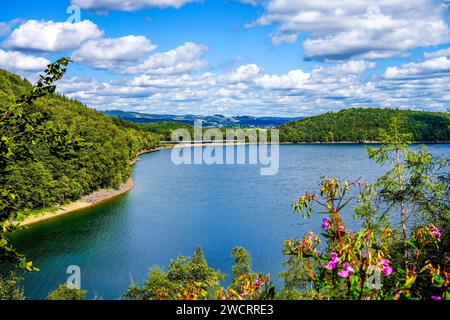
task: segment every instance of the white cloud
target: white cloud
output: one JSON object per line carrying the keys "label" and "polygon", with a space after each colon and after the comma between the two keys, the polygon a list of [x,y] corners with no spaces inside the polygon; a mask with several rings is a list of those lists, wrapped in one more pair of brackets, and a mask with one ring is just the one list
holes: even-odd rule
{"label": "white cloud", "polygon": [[229,82],[233,83],[244,82],[255,79],[257,77],[261,75],[262,71],[260,67],[255,64],[249,64],[247,65],[243,65],[238,67],[237,69],[227,73],[222,76],[221,79],[222,81]]}
{"label": "white cloud", "polygon": [[210,85],[212,87],[216,85],[218,81],[216,75],[209,73],[205,73],[200,75],[194,76],[186,74],[180,75],[141,75],[136,77],[129,82],[130,86],[147,87],[151,87],[161,89],[167,89],[188,88],[201,87],[206,85]]}
{"label": "white cloud", "polygon": [[425,52],[424,56],[427,58],[447,57],[450,57],[450,46],[449,48],[443,49],[437,51],[431,52]]}
{"label": "white cloud", "polygon": [[78,90],[71,90],[75,85],[69,84],[63,88],[69,96],[80,99],[90,105],[102,110],[117,108],[145,112],[168,113],[187,113],[210,114],[218,113],[235,114],[268,114],[289,115],[308,114],[337,109],[354,105],[362,106],[375,105],[380,95],[374,84],[362,81],[360,75],[368,69],[375,67],[374,63],[363,61],[349,61],[349,62],[328,67],[318,67],[309,72],[298,69],[281,74],[269,74],[256,64],[242,65],[231,71],[188,74],[141,74],[127,81],[116,81],[101,84],[87,81],[88,85]]}
{"label": "white cloud", "polygon": [[446,57],[439,57],[426,60],[419,62],[414,62],[398,67],[388,67],[385,73],[385,77],[389,79],[399,79],[411,77],[435,77],[442,74],[450,74],[450,60]]}
{"label": "white cloud", "polygon": [[9,33],[10,27],[7,23],[3,22],[0,22],[0,36],[3,36]]}
{"label": "white cloud", "polygon": [[100,69],[118,69],[126,67],[130,63],[137,63],[143,56],[156,48],[154,44],[144,36],[139,36],[131,35],[123,37],[111,39],[106,38],[102,39],[90,40],[86,42],[77,50],[73,53],[72,57],[75,62],[83,63]]}
{"label": "white cloud", "polygon": [[285,89],[302,88],[306,83],[310,76],[310,74],[306,73],[301,70],[290,70],[287,74],[283,75],[270,75],[266,74],[263,76],[255,80],[255,83],[259,85],[264,88],[279,89]]}
{"label": "white cloud", "polygon": [[250,27],[272,25],[278,25],[277,29],[272,35],[272,41],[275,45],[285,42],[295,42],[300,35],[305,35],[306,39],[303,44],[306,58],[325,60],[343,60],[353,58],[373,59],[402,55],[415,48],[435,45],[450,42],[450,30],[445,17],[448,6],[439,0],[411,0],[406,3],[401,0],[382,0],[375,2],[371,0],[347,0],[337,1],[315,0],[290,1],[286,0],[272,0],[266,5],[265,13],[254,22],[246,26]]}
{"label": "white cloud", "polygon": [[58,52],[78,48],[84,42],[91,39],[96,39],[103,36],[103,32],[98,29],[97,25],[88,20],[76,23],[61,22],[45,21],[29,20],[14,30],[3,44],[5,47],[18,50],[27,50],[49,52]]}
{"label": "white cloud", "polygon": [[318,67],[314,68],[315,72],[319,72],[326,75],[335,75],[340,76],[348,74],[359,74],[365,71],[376,67],[375,63],[362,60],[352,60],[344,63],[338,64],[331,67]]}
{"label": "white cloud", "polygon": [[199,0],[72,0],[72,4],[78,6],[83,9],[86,9],[94,11],[106,12],[118,10],[123,11],[135,11],[141,9],[153,7],[159,7],[163,8],[170,7],[178,8],[182,6],[187,3],[194,2],[199,2]]}
{"label": "white cloud", "polygon": [[139,73],[148,74],[165,75],[187,73],[196,71],[207,66],[207,62],[203,59],[203,55],[207,52],[208,48],[206,46],[190,42],[188,42],[170,51],[156,53],[147,58],[144,62],[136,66],[129,67],[124,70],[125,73]]}
{"label": "white cloud", "polygon": [[25,72],[42,71],[51,62],[44,58],[27,55],[19,52],[11,51],[7,51],[0,49],[0,67],[9,71],[12,72],[22,73]]}

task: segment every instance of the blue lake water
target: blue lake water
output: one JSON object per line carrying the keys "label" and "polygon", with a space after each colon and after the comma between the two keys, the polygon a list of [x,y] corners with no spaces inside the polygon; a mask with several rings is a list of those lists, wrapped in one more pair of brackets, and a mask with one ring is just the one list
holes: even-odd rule
{"label": "blue lake water", "polygon": [[[285,145],[280,147],[280,168],[278,174],[271,176],[260,176],[260,167],[255,165],[174,165],[171,160],[171,151],[167,150],[142,156],[134,168],[135,188],[128,194],[89,209],[35,225],[12,235],[13,243],[42,270],[25,276],[24,286],[26,295],[34,299],[44,299],[51,290],[67,280],[66,268],[72,264],[81,267],[81,287],[89,291],[89,298],[100,297],[106,299],[119,299],[132,280],[139,282],[145,279],[150,266],[167,267],[169,260],[179,255],[191,255],[197,245],[201,246],[210,265],[230,275],[232,262],[230,251],[236,245],[243,246],[252,254],[254,270],[271,274],[278,288],[282,284],[277,275],[283,270],[282,242],[290,237],[299,237],[311,230],[319,232],[322,216],[316,215],[307,220],[292,213],[291,204],[302,192],[317,191],[322,176],[353,179],[362,178],[372,181],[385,170],[369,159],[363,145]],[[450,145],[430,145],[431,153],[450,154]]]}

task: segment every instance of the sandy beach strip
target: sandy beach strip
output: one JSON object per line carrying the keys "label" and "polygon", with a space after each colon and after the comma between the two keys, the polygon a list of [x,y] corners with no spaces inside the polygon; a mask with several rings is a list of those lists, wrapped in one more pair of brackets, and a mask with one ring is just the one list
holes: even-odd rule
{"label": "sandy beach strip", "polygon": [[25,219],[24,221],[18,222],[20,226],[27,226],[58,217],[72,213],[91,207],[95,206],[103,202],[121,195],[126,193],[134,187],[134,183],[131,177],[127,182],[123,184],[117,189],[104,189],[98,190],[88,195],[81,198],[80,200],[66,204],[60,207],[54,211],[35,216],[31,216]]}

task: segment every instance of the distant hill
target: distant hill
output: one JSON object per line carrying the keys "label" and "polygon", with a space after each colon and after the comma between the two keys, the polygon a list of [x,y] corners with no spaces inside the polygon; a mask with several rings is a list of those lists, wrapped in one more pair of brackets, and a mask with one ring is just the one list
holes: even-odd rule
{"label": "distant hill", "polygon": [[195,115],[179,115],[163,114],[163,115],[121,111],[119,110],[113,110],[111,111],[104,111],[105,114],[111,117],[116,117],[137,123],[177,122],[193,125],[195,120],[201,120],[203,125],[203,126],[214,127],[224,127],[257,128],[270,128],[289,122],[300,119],[300,118],[268,117],[237,116],[231,117],[226,117],[222,115],[203,116]]}
{"label": "distant hill", "polygon": [[346,109],[336,113],[329,113],[302,119],[281,125],[277,127],[280,131],[280,141],[296,143],[299,142],[358,142],[377,141],[379,129],[388,129],[392,117],[396,116],[402,119],[404,124],[404,132],[412,133],[414,141],[421,142],[450,142],[450,114],[442,112],[431,112],[391,109],[369,108],[353,108],[351,109]]}

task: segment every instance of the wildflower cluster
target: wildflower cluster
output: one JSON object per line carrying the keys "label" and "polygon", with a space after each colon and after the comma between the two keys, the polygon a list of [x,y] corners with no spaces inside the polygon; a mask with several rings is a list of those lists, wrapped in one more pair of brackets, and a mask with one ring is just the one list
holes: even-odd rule
{"label": "wildflower cluster", "polygon": [[[321,191],[319,196],[309,194],[301,197],[294,205],[294,211],[301,213],[305,216],[311,216],[314,204],[325,209],[318,213],[327,215],[321,221],[322,235],[326,240],[324,249],[320,247],[321,239],[311,231],[301,240],[286,240],[284,247],[284,255],[300,258],[298,267],[304,270],[315,297],[358,299],[387,299],[412,298],[416,295],[412,290],[417,274],[428,272],[432,279],[432,286],[441,289],[436,292],[448,292],[449,274],[439,266],[436,267],[428,260],[425,266],[421,265],[424,255],[429,254],[429,248],[439,246],[443,236],[440,230],[434,225],[421,226],[416,229],[409,242],[414,249],[417,255],[416,259],[409,259],[410,271],[408,275],[403,267],[403,261],[392,262],[391,253],[395,243],[393,239],[394,232],[390,227],[376,228],[364,227],[358,231],[352,231],[348,229],[341,214],[346,205],[354,198],[349,195],[349,190],[354,186],[360,187],[360,192],[367,192],[373,188],[367,183],[354,183],[324,178],[321,184]],[[434,295],[427,298],[442,299],[442,295]],[[373,222],[363,224],[367,227]]]}

